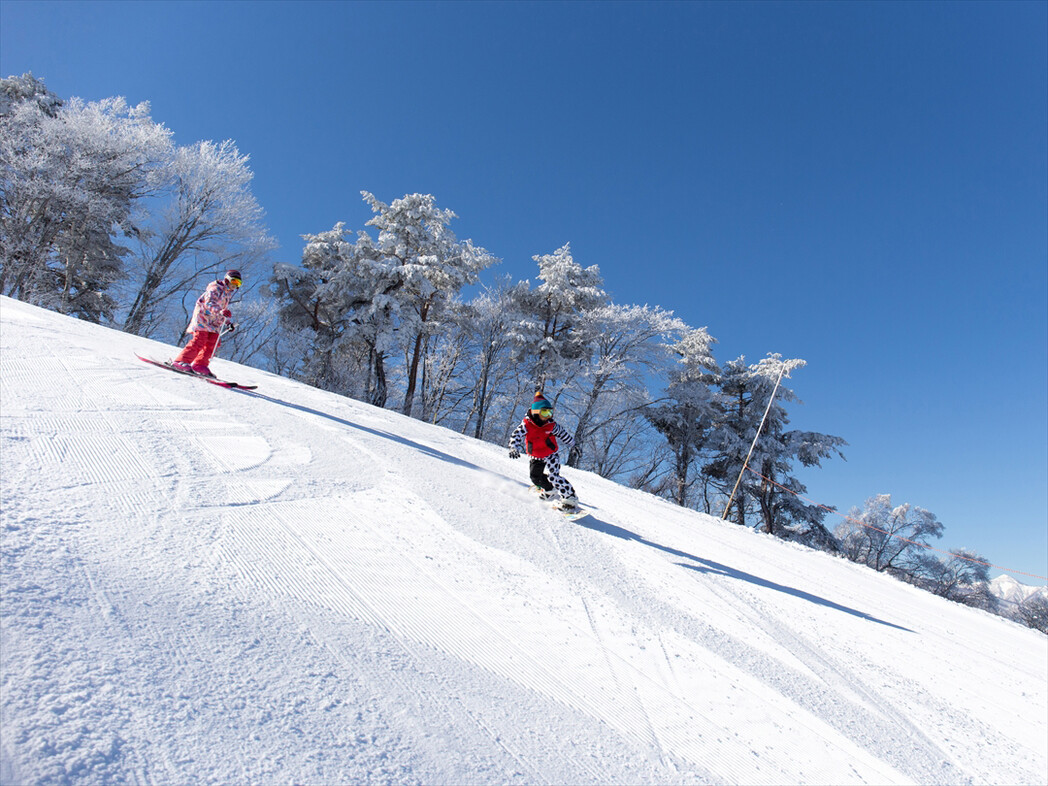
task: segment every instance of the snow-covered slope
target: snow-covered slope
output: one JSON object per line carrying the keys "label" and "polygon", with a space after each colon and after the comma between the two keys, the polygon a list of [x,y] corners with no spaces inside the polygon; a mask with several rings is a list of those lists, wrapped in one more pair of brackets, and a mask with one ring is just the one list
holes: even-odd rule
{"label": "snow-covered slope", "polygon": [[2,299],[0,303],[0,400],[2,404],[2,684],[1,783],[825,783],[1041,784],[1048,780],[1048,637],[1002,619],[944,601],[847,562],[771,539],[568,469],[593,518],[570,524],[526,493],[526,465],[500,448],[257,371],[216,360],[217,373],[259,384],[258,394],[230,391],[143,364],[131,352],[170,356],[171,348]]}

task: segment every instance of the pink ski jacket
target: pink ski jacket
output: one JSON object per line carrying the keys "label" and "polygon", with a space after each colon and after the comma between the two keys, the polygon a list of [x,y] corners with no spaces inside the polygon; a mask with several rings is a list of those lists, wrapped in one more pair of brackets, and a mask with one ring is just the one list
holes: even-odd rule
{"label": "pink ski jacket", "polygon": [[192,319],[186,332],[205,331],[219,333],[227,320],[223,313],[227,309],[236,289],[225,284],[224,280],[217,280],[210,283],[196,302]]}

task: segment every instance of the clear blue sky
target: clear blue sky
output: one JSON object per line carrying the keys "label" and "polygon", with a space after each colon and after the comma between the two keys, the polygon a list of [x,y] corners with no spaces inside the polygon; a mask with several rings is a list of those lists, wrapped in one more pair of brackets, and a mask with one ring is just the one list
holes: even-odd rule
{"label": "clear blue sky", "polygon": [[31,71],[61,97],[146,99],[179,143],[232,138],[251,157],[255,187],[284,262],[300,259],[300,234],[327,230],[340,220],[359,230],[371,214],[358,195],[367,189],[386,202],[410,192],[430,193],[460,216],[452,228],[504,260],[497,271],[535,280],[532,258],[570,242],[578,263],[599,265],[616,302],[658,304],[718,337],[720,361],[777,352],[809,362],[789,383],[806,404],[793,408],[793,425],[845,437],[847,458],[803,475],[811,498],[846,511],[877,492],[933,510],[947,528],[939,547],[970,547],[1004,567],[1048,577],[1048,4],[1041,2],[644,3],[34,2],[0,2],[0,72],[5,76]]}

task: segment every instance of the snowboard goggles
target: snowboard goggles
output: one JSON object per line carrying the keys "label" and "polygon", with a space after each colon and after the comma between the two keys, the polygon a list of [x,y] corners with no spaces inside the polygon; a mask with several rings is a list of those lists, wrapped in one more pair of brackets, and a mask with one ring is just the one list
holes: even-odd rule
{"label": "snowboard goggles", "polygon": [[242,284],[241,279],[235,278],[229,278],[227,280],[229,284],[235,288],[240,288]]}
{"label": "snowboard goggles", "polygon": [[548,419],[552,417],[553,411],[551,408],[543,408],[538,410],[538,415],[544,419]]}

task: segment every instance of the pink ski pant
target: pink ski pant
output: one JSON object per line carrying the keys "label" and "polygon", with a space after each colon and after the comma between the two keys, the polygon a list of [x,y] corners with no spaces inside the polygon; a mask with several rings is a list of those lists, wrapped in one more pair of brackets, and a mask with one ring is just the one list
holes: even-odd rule
{"label": "pink ski pant", "polygon": [[175,359],[176,362],[188,363],[192,366],[202,366],[207,367],[217,347],[219,336],[217,332],[198,330],[193,332],[192,338]]}

